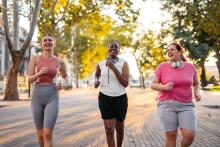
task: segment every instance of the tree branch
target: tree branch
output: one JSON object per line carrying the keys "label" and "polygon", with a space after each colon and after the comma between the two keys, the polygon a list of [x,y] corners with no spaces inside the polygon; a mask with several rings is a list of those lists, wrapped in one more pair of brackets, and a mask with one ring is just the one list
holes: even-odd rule
{"label": "tree branch", "polygon": [[32,22],[31,24],[29,33],[26,40],[25,41],[20,50],[22,52],[19,52],[23,55],[25,52],[30,43],[35,29],[37,24],[38,15],[40,10],[41,4],[41,0],[36,0],[35,5],[34,13],[32,18]]}
{"label": "tree branch", "polygon": [[53,15],[54,14],[54,10],[56,5],[58,1],[59,0],[55,0],[52,6],[51,5],[50,14]]}
{"label": "tree branch", "polygon": [[64,11],[62,17],[55,22],[56,26],[57,24],[58,23],[64,19],[65,18],[65,14],[68,8],[70,3],[69,4],[70,0],[68,0],[66,5],[64,9]]}
{"label": "tree branch", "polygon": [[7,41],[7,45],[11,56],[13,56],[14,53],[13,52],[14,48],[13,47],[12,42],[10,38],[9,23],[8,22],[7,7],[7,0],[2,0],[3,7],[7,9],[3,9],[3,18],[4,24],[5,36]]}

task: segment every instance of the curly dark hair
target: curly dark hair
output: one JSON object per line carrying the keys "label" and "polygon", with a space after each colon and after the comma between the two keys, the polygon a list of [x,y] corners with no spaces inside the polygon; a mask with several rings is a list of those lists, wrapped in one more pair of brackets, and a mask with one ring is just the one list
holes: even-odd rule
{"label": "curly dark hair", "polygon": [[115,49],[120,50],[120,46],[118,42],[119,41],[111,41],[108,46],[109,51],[111,49]]}

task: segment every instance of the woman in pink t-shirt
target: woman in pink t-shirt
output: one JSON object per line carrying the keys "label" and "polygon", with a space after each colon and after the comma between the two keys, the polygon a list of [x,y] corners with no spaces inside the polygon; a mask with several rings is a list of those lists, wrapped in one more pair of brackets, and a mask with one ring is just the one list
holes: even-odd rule
{"label": "woman in pink t-shirt", "polygon": [[193,141],[195,137],[196,129],[196,119],[194,107],[194,104],[192,100],[192,90],[196,101],[200,101],[201,98],[200,93],[200,88],[196,70],[194,66],[190,63],[186,62],[186,60],[183,54],[183,49],[180,45],[176,43],[171,43],[167,48],[167,53],[169,61],[161,63],[155,70],[155,75],[152,82],[151,87],[154,90],[160,91],[157,97],[158,103],[158,113],[166,134],[166,147],[176,147],[176,140],[178,132],[178,126],[182,132],[183,138],[181,142],[181,147],[188,147]]}

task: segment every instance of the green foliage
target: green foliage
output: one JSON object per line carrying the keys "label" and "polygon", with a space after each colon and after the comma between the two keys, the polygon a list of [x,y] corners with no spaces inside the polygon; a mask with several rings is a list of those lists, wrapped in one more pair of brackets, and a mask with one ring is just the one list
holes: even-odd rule
{"label": "green foliage", "polygon": [[[48,33],[53,34],[56,38],[57,42],[57,46],[55,52],[57,54],[62,54],[68,57],[71,62],[72,58],[72,48],[77,48],[77,61],[79,64],[79,74],[81,78],[87,77],[91,74],[99,60],[104,59],[107,55],[107,45],[110,40],[118,40],[122,46],[126,46],[127,43],[130,42],[130,37],[127,37],[128,34],[132,32],[135,28],[134,23],[129,22],[135,22],[139,14],[139,10],[134,10],[132,7],[132,2],[129,0],[108,0],[110,1],[102,0],[84,0],[74,1],[66,0],[46,1],[44,0],[43,2],[38,25],[39,29],[39,38],[41,38],[44,34]],[[115,20],[111,17],[106,15],[103,11],[109,11],[106,9],[112,9],[119,18]],[[76,27],[76,35],[74,39],[74,45],[72,41],[73,39],[73,34],[72,27]],[[121,23],[117,23],[118,19]]]}
{"label": "green foliage", "polygon": [[99,61],[107,57],[107,47],[104,43],[104,39],[109,32],[111,31],[112,25],[110,17],[104,16],[102,16],[98,13],[96,13],[91,15],[85,20],[80,22],[77,26],[77,31],[75,41],[75,46],[78,50],[77,57],[80,64],[80,77],[83,78],[90,75],[95,68],[95,66],[98,62]]}
{"label": "green foliage", "polygon": [[[165,61],[165,50],[164,50],[158,46],[159,43],[157,37],[154,33],[154,32],[150,30],[141,36],[133,45],[133,53],[136,59],[136,60],[138,66],[138,68],[141,74],[145,74],[147,71],[155,69],[161,62]],[[140,36],[139,34],[138,36]]]}
{"label": "green foliage", "polygon": [[168,11],[172,17],[172,22],[167,23],[173,31],[170,31],[176,40],[180,41],[183,46],[187,49],[189,53],[189,57],[194,60],[197,65],[202,68],[202,73],[201,77],[202,85],[206,87],[207,81],[206,83],[205,69],[204,64],[210,52],[214,50],[220,62],[219,44],[220,24],[219,19],[220,15],[219,11],[220,1],[218,0],[192,0],[194,1],[188,0],[178,0],[180,1],[172,0],[163,0],[163,9]]}
{"label": "green foliage", "polygon": [[173,30],[173,32],[171,31],[175,39],[178,39],[188,50],[190,54],[190,58],[194,59],[196,61],[198,60],[197,64],[199,65],[202,57],[205,60],[209,52],[214,49],[215,51],[219,52],[220,34],[220,20],[219,22],[220,16],[220,0],[196,0],[192,1],[188,0],[178,0],[180,1],[172,0],[163,0],[163,9],[169,11],[172,16],[172,21],[169,25]]}

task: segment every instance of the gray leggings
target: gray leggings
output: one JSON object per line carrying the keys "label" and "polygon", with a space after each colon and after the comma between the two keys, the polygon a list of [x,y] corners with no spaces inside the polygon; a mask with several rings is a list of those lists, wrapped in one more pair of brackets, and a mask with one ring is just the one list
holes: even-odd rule
{"label": "gray leggings", "polygon": [[35,124],[37,129],[47,128],[52,129],[54,128],[57,118],[58,114],[59,104],[59,98],[58,91],[55,86],[54,84],[47,85],[43,85],[35,84],[33,87],[31,102],[32,111]]}

